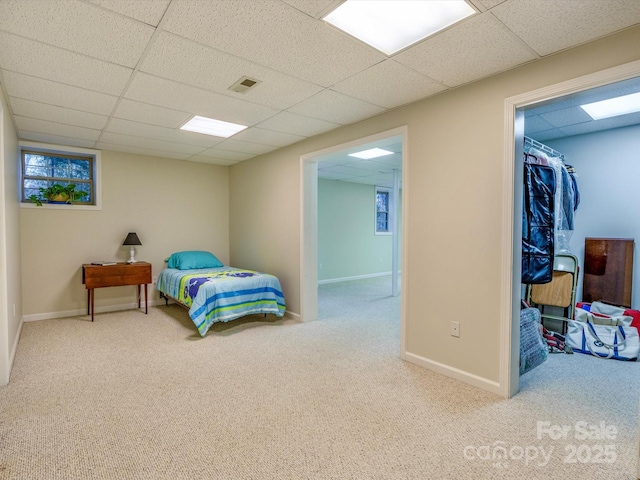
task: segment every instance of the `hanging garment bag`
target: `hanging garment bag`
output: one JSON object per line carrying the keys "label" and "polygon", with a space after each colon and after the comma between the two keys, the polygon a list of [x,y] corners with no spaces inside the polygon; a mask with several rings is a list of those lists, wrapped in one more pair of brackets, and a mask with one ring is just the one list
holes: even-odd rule
{"label": "hanging garment bag", "polygon": [[554,250],[554,198],[556,186],[555,172],[550,166],[536,165],[524,162],[524,187],[523,210],[522,243],[522,283],[529,284],[542,284],[551,282],[553,272]]}

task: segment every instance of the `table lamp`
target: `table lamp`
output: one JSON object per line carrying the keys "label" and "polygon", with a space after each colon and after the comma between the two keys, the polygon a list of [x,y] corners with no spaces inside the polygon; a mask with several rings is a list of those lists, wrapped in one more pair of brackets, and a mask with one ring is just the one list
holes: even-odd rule
{"label": "table lamp", "polygon": [[127,263],[137,263],[134,257],[135,251],[134,245],[143,245],[135,232],[130,232],[125,239],[123,245],[126,246],[130,246],[130,257]]}

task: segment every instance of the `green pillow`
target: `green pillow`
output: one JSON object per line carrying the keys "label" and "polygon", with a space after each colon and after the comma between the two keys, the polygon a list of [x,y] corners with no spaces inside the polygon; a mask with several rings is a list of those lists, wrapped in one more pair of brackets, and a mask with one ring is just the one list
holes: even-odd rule
{"label": "green pillow", "polygon": [[215,268],[224,266],[217,257],[211,253],[206,251],[185,251],[181,252],[178,252],[171,254],[168,260],[168,267],[182,270],[206,268]]}

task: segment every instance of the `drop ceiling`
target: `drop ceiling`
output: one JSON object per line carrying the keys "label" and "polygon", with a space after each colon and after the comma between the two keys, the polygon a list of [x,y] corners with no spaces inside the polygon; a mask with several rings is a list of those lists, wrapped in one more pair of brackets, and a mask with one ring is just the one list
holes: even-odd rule
{"label": "drop ceiling", "polygon": [[[392,188],[394,184],[394,169],[398,172],[399,180],[401,179],[402,165],[402,136],[394,136],[328,154],[318,157],[318,177],[330,180],[343,181]],[[351,154],[372,148],[381,148],[394,153],[368,160],[360,159],[348,156]]]}
{"label": "drop ceiling", "polygon": [[[1,0],[0,5],[0,81],[19,139],[57,144],[118,151],[228,166],[300,141],[538,59],[640,23],[640,2],[633,0],[468,0],[478,13],[461,22],[394,55],[387,56],[326,24],[321,17],[342,2],[337,0]],[[250,126],[245,130],[227,139],[178,130],[194,114]],[[243,94],[228,89],[246,75],[260,83]],[[543,122],[554,123],[540,112],[535,119]],[[377,175],[382,160],[373,165],[372,176]]]}
{"label": "drop ceiling", "polygon": [[541,142],[571,136],[640,124],[640,113],[633,113],[594,121],[580,106],[586,104],[629,94],[640,92],[640,77],[626,80],[568,95],[532,106],[525,109],[525,135]]}

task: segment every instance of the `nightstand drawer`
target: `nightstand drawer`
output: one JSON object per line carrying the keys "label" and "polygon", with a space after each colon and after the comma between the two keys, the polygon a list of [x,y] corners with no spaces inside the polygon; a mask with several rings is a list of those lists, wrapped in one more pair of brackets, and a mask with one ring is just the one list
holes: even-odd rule
{"label": "nightstand drawer", "polygon": [[148,284],[152,282],[151,264],[144,262],[138,262],[134,264],[120,263],[113,265],[83,265],[83,282],[87,289],[96,288],[118,286],[135,285]]}

